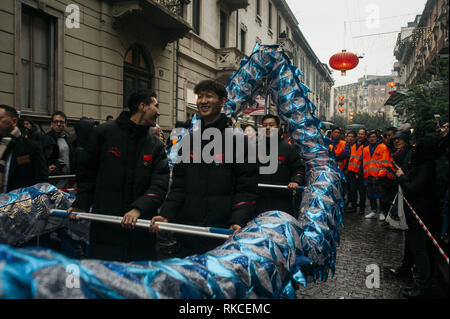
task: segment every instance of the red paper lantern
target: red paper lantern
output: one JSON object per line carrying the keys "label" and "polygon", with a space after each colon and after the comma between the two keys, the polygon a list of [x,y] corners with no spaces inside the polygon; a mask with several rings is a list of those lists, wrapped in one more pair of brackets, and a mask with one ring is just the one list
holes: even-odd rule
{"label": "red paper lantern", "polygon": [[344,98],[344,96],[339,96],[339,99],[342,101]]}
{"label": "red paper lantern", "polygon": [[396,86],[396,83],[394,82],[390,82],[389,81],[388,86],[392,88]]}
{"label": "red paper lantern", "polygon": [[391,95],[395,92],[392,90],[388,92],[389,94],[390,95]]}
{"label": "red paper lantern", "polygon": [[341,106],[344,105],[344,102],[340,101],[342,102],[339,102],[340,107]]}
{"label": "red paper lantern", "polygon": [[347,70],[350,70],[354,68],[358,65],[359,61],[359,60],[358,56],[353,53],[349,52],[346,52],[346,50],[342,50],[342,52],[334,54],[330,59],[329,62],[330,67],[336,70],[340,70],[342,76],[345,76]]}
{"label": "red paper lantern", "polygon": [[342,113],[344,110],[343,106],[342,108],[341,106],[338,110]]}

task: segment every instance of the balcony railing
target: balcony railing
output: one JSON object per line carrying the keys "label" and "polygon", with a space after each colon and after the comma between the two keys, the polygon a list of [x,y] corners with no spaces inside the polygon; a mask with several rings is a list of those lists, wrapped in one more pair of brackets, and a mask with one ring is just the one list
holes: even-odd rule
{"label": "balcony railing", "polygon": [[190,0],[153,0],[157,3],[165,7],[170,11],[175,14],[179,16],[182,16],[183,14],[183,9],[184,5],[186,5],[190,3]]}
{"label": "balcony railing", "polygon": [[[115,19],[114,25],[119,29],[127,32],[134,33],[138,30],[146,30],[150,24],[155,28],[160,30],[163,48],[169,43],[183,37],[192,29],[188,22],[183,17],[183,6],[191,2],[188,0],[137,0],[133,1],[125,0],[110,0],[112,3],[112,14]],[[148,36],[152,36],[149,32]]]}
{"label": "balcony railing", "polygon": [[245,54],[239,50],[235,48],[223,48],[217,50],[217,56],[216,54],[217,60],[217,67],[218,69],[223,71],[228,70],[232,71],[237,70],[240,64],[240,62],[245,56]]}
{"label": "balcony railing", "polygon": [[219,0],[219,4],[220,3],[226,6],[231,10],[229,11],[234,11],[238,9],[243,9],[248,8],[246,7],[250,5],[249,4],[248,0]]}
{"label": "balcony railing", "polygon": [[291,39],[287,38],[279,38],[279,40],[278,40],[281,46],[284,50],[289,56],[292,60],[294,58],[295,46],[294,42]]}
{"label": "balcony railing", "polygon": [[116,11],[119,9],[127,10],[129,8],[133,7],[137,9],[143,7],[147,3],[150,5],[157,5],[161,6],[165,8],[169,11],[176,15],[181,16],[183,15],[183,11],[184,5],[190,4],[190,0],[140,0],[136,1],[122,0],[110,0],[113,4],[113,6]]}
{"label": "balcony railing", "polygon": [[216,80],[220,82],[226,83],[229,78],[239,67],[241,60],[247,56],[244,53],[237,49],[233,47],[234,48],[224,48],[216,50],[216,67],[218,71],[216,74]]}

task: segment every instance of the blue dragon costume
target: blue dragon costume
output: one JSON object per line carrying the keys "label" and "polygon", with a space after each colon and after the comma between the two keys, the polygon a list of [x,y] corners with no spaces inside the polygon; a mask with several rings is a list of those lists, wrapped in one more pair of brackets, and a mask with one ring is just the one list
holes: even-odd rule
{"label": "blue dragon costume", "polygon": [[0,197],[0,242],[5,243],[0,246],[0,297],[5,298],[271,298],[296,297],[294,283],[303,285],[318,280],[326,281],[330,270],[333,274],[336,258],[336,247],[339,243],[338,225],[342,223],[343,200],[341,183],[343,176],[325,142],[326,138],[320,130],[321,122],[314,114],[315,107],[306,95],[310,89],[300,82],[301,71],[290,63],[289,58],[279,45],[256,45],[251,55],[242,61],[238,69],[227,82],[228,100],[224,108],[226,115],[231,116],[244,108],[245,104],[252,100],[264,82],[269,84],[269,91],[282,119],[287,122],[291,136],[307,168],[306,183],[298,219],[280,211],[271,211],[263,213],[250,222],[236,235],[217,248],[204,254],[158,261],[123,263],[98,260],[73,260],[50,250],[34,248],[17,248],[7,245],[24,239],[21,230],[28,229],[27,234],[31,234],[30,225],[48,218],[48,210],[55,207],[65,209],[70,205],[65,194],[44,184],[20,191],[29,195],[22,202],[22,210],[36,217],[23,217],[18,223],[17,203],[5,194]]}

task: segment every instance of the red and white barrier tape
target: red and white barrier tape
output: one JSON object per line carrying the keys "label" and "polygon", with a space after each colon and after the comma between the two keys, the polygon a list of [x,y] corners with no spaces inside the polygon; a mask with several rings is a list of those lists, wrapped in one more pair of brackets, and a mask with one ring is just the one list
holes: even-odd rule
{"label": "red and white barrier tape", "polygon": [[449,263],[449,259],[438,243],[432,235],[428,229],[419,217],[418,215],[409,203],[403,194],[400,193],[407,204],[422,227],[426,233],[430,238],[438,249],[441,254],[444,258],[446,261],[448,265]]}
{"label": "red and white barrier tape", "polygon": [[66,192],[77,191],[78,191],[78,188],[63,188],[59,190]]}

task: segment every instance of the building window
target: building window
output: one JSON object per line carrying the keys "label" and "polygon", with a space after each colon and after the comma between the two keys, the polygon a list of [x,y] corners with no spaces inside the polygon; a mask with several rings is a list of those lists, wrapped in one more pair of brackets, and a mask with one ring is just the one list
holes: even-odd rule
{"label": "building window", "polygon": [[153,63],[144,49],[140,45],[135,44],[128,50],[125,56],[124,66],[123,97],[124,106],[127,106],[128,99],[132,93],[139,89],[142,89],[150,91],[152,90],[152,83],[154,72]]}
{"label": "building window", "polygon": [[272,29],[272,4],[273,3],[269,2],[268,7],[268,25],[269,29]]}
{"label": "building window", "polygon": [[239,40],[241,40],[240,45],[241,51],[245,53],[245,48],[246,38],[246,34],[245,30],[241,29],[240,35],[241,39]]}
{"label": "building window", "polygon": [[259,16],[260,18],[261,14],[261,2],[260,0],[256,0],[256,12],[257,16]]}
{"label": "building window", "polygon": [[54,77],[55,59],[54,55],[55,29],[55,22],[53,18],[30,8],[22,6],[21,26],[20,57],[21,64],[20,85],[21,90],[20,101],[21,109],[25,111],[50,114],[54,109],[55,99]]}
{"label": "building window", "polygon": [[227,27],[228,15],[224,12],[221,9],[220,12],[220,48],[225,48],[226,46],[226,41]]}
{"label": "building window", "polygon": [[202,0],[193,0],[192,5],[193,5],[193,9],[192,22],[193,32],[197,34],[198,35],[200,35],[200,7],[201,3],[199,2]]}
{"label": "building window", "polygon": [[280,35],[281,31],[281,16],[278,16],[277,19],[277,32],[278,36]]}
{"label": "building window", "polygon": [[286,38],[289,38],[290,32],[290,31],[289,27],[286,27]]}

